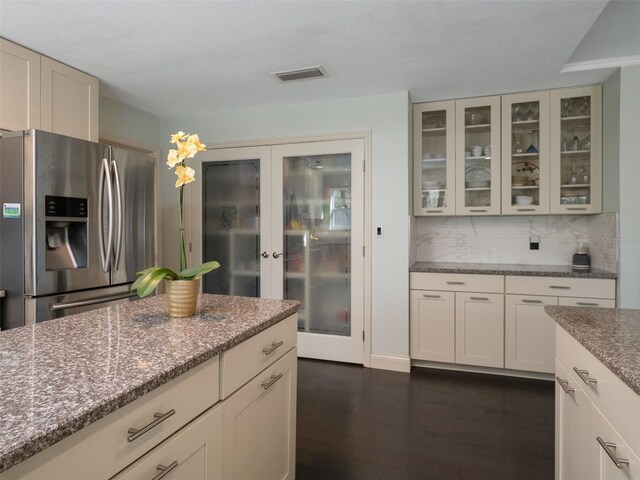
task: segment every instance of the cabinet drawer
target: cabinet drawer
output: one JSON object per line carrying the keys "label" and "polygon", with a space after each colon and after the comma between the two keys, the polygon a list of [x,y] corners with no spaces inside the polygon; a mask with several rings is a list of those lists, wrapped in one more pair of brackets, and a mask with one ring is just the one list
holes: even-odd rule
{"label": "cabinet drawer", "polygon": [[226,398],[264,369],[281,357],[297,344],[297,314],[294,314],[227,351],[221,354],[221,384],[220,388],[221,398]]}
{"label": "cabinet drawer", "polygon": [[449,274],[438,273],[410,272],[410,289],[471,292],[500,293],[504,293],[504,276],[500,275]]}
{"label": "cabinet drawer", "polygon": [[547,277],[506,276],[506,293],[520,294],[525,295],[543,295],[563,297],[580,297],[588,299],[594,298],[605,299],[615,299],[615,280],[601,279],[590,279]]}
{"label": "cabinet drawer", "polygon": [[[217,402],[219,398],[219,359],[215,357],[130,403],[3,473],[2,480],[21,479],[66,478],[109,478],[136,460]],[[165,414],[173,410],[176,412],[134,440],[128,441],[131,437],[130,428],[141,429],[156,420],[153,414],[160,413]]]}
{"label": "cabinet drawer", "polygon": [[[634,451],[640,451],[640,416],[634,413],[640,411],[640,397],[594,356],[572,336],[560,326],[556,324],[556,356],[567,368],[574,382],[579,385],[593,403],[602,413],[617,429]],[[596,379],[596,383],[583,381],[574,368],[588,372],[581,375],[586,378]]]}
{"label": "cabinet drawer", "polygon": [[590,307],[611,308],[615,308],[615,300],[611,299],[591,299],[571,297],[560,297],[557,305],[564,306],[573,306]]}

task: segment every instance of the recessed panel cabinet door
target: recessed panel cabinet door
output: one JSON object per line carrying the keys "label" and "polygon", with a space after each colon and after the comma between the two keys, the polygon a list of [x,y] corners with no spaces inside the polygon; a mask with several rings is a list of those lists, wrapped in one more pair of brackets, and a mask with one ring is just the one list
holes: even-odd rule
{"label": "recessed panel cabinet door", "polygon": [[593,431],[594,429],[592,441],[596,442],[599,449],[597,453],[599,476],[599,480],[636,480],[640,479],[640,460],[619,434],[597,409],[594,408]]}
{"label": "recessed panel cabinet door", "polygon": [[504,368],[504,295],[500,294],[470,293],[456,292],[456,363],[500,368]]}
{"label": "recessed panel cabinet door", "polygon": [[411,290],[410,294],[411,298],[410,336],[411,358],[415,359],[448,362],[453,363],[455,359],[455,292]]}

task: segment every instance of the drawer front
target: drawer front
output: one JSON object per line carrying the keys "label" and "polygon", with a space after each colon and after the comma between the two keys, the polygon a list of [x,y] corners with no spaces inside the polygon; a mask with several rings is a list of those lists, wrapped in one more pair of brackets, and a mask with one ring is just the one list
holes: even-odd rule
{"label": "drawer front", "polygon": [[[575,339],[560,326],[556,325],[556,356],[567,368],[574,382],[580,386],[594,404],[620,433],[634,451],[640,451],[640,416],[632,412],[640,412],[640,397]],[[582,371],[582,376],[586,379],[595,379],[596,383],[584,381],[574,368]]]}
{"label": "drawer front", "polygon": [[281,357],[297,344],[297,314],[294,314],[227,351],[221,354],[221,383],[220,390],[221,398],[226,398],[264,369]]}
{"label": "drawer front", "polygon": [[611,308],[615,308],[615,300],[611,299],[591,299],[571,297],[560,297],[557,305],[564,306],[573,306],[590,307]]}
{"label": "drawer front", "polygon": [[504,276],[500,275],[449,274],[438,273],[410,272],[410,289],[469,292],[500,293],[504,293]]}
{"label": "drawer front", "polygon": [[[213,405],[219,400],[219,359],[215,357],[121,408],[3,473],[2,480],[16,479],[71,478],[109,478],[136,460]],[[172,410],[176,411],[132,441],[127,441],[131,436],[129,429],[141,429],[155,421],[155,413],[166,414]]]}
{"label": "drawer front", "polygon": [[564,297],[580,297],[588,299],[596,298],[601,299],[615,299],[615,280],[601,279],[589,279],[545,277],[506,276],[506,293],[529,295],[542,295]]}

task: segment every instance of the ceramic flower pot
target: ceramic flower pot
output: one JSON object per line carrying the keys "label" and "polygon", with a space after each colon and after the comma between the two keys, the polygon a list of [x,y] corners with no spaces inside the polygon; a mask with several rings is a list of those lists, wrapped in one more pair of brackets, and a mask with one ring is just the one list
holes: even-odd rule
{"label": "ceramic flower pot", "polygon": [[176,318],[193,316],[196,312],[200,283],[200,278],[193,280],[166,280],[166,294],[168,313],[170,317],[176,317]]}

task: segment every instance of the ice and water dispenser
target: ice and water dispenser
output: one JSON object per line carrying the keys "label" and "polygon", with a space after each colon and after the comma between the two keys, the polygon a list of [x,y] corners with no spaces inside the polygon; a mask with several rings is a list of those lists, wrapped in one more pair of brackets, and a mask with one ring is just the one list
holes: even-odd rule
{"label": "ice and water dispenser", "polygon": [[88,248],[87,236],[88,226],[88,207],[86,198],[63,197],[57,196],[45,196],[45,203],[46,241],[45,270],[65,270],[83,268],[87,268]]}

